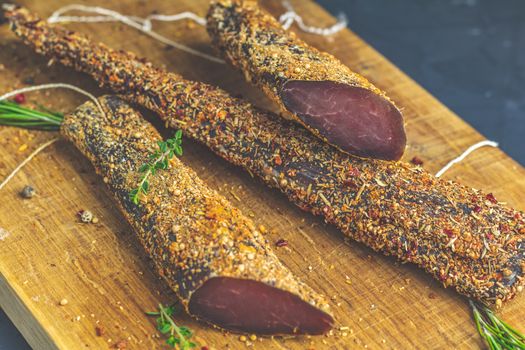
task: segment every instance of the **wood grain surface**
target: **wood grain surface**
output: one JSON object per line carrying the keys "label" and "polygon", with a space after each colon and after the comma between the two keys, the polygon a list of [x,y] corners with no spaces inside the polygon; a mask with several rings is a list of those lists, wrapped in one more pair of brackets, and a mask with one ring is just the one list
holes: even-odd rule
{"label": "wood grain surface", "polygon": [[[0,227],[10,233],[0,241],[0,304],[34,349],[106,349],[125,339],[128,349],[156,349],[165,347],[155,329],[154,320],[143,314],[158,304],[175,302],[174,296],[154,274],[150,262],[87,160],[67,142],[59,141],[32,160],[0,193]],[[381,349],[478,348],[483,346],[473,323],[467,300],[450,290],[446,290],[414,266],[399,264],[359,244],[346,241],[338,231],[292,205],[277,191],[269,190],[259,181],[215,156],[204,147],[185,139],[183,161],[197,171],[210,186],[217,189],[257,222],[267,227],[270,243],[282,238],[289,241],[289,246],[276,249],[278,255],[292,271],[319,292],[330,297],[338,328],[327,337],[269,338],[256,340],[252,346],[259,349]],[[348,29],[327,38],[298,32],[308,43],[333,54],[387,92],[403,109],[407,124],[409,144],[405,159],[418,155],[424,162],[424,167],[433,172],[483,137],[445,107]],[[130,50],[188,78],[216,84],[265,108],[273,108],[260,92],[244,83],[242,76],[229,67],[207,61],[167,47],[132,29],[119,24],[73,24],[67,27],[90,35],[114,48]],[[444,177],[493,192],[498,199],[522,210],[525,206],[525,170],[498,149],[484,147],[450,170]],[[34,83],[61,82],[72,83],[98,95],[104,93],[87,77],[60,66],[48,66],[46,61],[15,39],[5,24],[0,27],[0,93],[23,86],[32,78]],[[56,134],[23,131],[0,126],[0,179],[4,177],[35,148]],[[88,3],[108,7],[123,13],[145,16],[153,12],[172,13],[188,10],[205,15],[207,0],[165,1],[97,1]],[[247,346],[234,334],[223,333],[191,320],[187,315],[178,315],[175,320],[194,329],[197,342],[212,349],[241,349]],[[170,38],[210,53],[209,40],[203,28],[188,22],[155,23],[154,27]],[[53,109],[68,112],[84,101],[84,97],[62,90],[28,94],[28,99]],[[292,3],[308,23],[322,25],[332,24],[335,20],[312,1],[297,0]],[[501,317],[525,332],[525,297],[520,296],[501,311]],[[71,1],[67,0],[19,1],[44,16]],[[97,224],[80,224],[76,214],[81,209],[91,210],[101,221]],[[34,186],[39,194],[31,200],[22,200],[17,194],[26,183]],[[264,6],[277,15],[285,11],[278,0],[263,1]],[[103,336],[96,336],[96,326],[105,329]],[[69,304],[60,307],[59,301],[65,298]],[[152,113],[144,113],[151,120],[156,119]]]}

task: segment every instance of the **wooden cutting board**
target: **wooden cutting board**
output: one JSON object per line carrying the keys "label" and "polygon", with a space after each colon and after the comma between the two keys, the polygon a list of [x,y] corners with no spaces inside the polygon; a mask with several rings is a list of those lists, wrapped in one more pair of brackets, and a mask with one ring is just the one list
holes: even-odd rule
{"label": "wooden cutting board", "polygon": [[[172,303],[176,298],[153,273],[151,264],[88,161],[68,143],[61,140],[36,157],[0,192],[0,226],[10,234],[0,240],[0,304],[34,349],[106,349],[125,339],[129,350],[165,348],[153,321],[143,313],[155,309],[158,303]],[[277,191],[271,190],[239,168],[233,167],[190,140],[185,140],[183,161],[196,170],[210,186],[217,189],[257,222],[267,226],[269,242],[282,238],[289,241],[288,247],[276,248],[277,254],[290,269],[318,291],[330,297],[338,328],[328,337],[257,339],[252,346],[259,349],[448,348],[478,348],[483,346],[474,326],[466,299],[440,285],[414,266],[398,264],[394,259],[386,258],[355,242],[349,242],[335,229],[292,205]],[[350,31],[345,30],[329,38],[299,33],[308,42],[333,54],[385,90],[403,109],[407,124],[409,145],[405,158],[420,157],[429,171],[434,172],[483,137]],[[273,108],[258,91],[244,83],[242,76],[226,66],[210,62],[167,47],[122,24],[68,24],[69,28],[85,33],[115,48],[130,50],[188,78],[220,85],[234,94],[241,93],[260,107]],[[447,173],[445,177],[493,192],[498,199],[523,210],[525,206],[525,170],[498,149],[485,148],[477,151]],[[2,25],[0,29],[0,93],[22,86],[33,78],[34,83],[57,82],[73,83],[98,95],[104,93],[87,77],[60,66],[47,67],[47,61],[23,45]],[[0,179],[4,177],[36,147],[56,135],[0,127]],[[165,1],[115,1],[110,3],[96,0],[89,3],[112,8],[122,13],[145,16],[153,12],[172,13],[188,10],[205,15],[207,0]],[[247,346],[236,335],[223,333],[196,322],[184,314],[175,319],[194,330],[197,342],[212,349],[241,349]],[[188,22],[154,24],[166,36],[211,54],[205,29]],[[84,98],[68,91],[27,94],[28,99],[53,109],[67,112],[83,102]],[[292,3],[309,24],[327,25],[335,22],[333,18],[312,1],[297,0]],[[520,296],[501,312],[501,317],[525,332],[525,296]],[[20,1],[46,17],[71,0]],[[97,224],[80,224],[75,213],[82,209],[91,210],[101,221]],[[31,200],[22,200],[17,194],[26,183],[34,186],[39,194]],[[276,16],[284,11],[278,0],[263,2]],[[96,336],[96,326],[105,329],[103,336]],[[70,302],[65,307],[58,304],[64,297]]]}

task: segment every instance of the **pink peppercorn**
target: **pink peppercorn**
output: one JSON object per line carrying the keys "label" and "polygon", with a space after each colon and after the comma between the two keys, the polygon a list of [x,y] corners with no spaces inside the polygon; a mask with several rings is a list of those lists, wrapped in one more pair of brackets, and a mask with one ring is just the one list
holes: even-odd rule
{"label": "pink peppercorn", "polygon": [[499,203],[498,202],[492,193],[490,193],[486,195],[486,199],[492,203],[495,204]]}
{"label": "pink peppercorn", "polygon": [[14,96],[14,101],[19,104],[22,104],[26,102],[26,99],[24,94],[21,93]]}

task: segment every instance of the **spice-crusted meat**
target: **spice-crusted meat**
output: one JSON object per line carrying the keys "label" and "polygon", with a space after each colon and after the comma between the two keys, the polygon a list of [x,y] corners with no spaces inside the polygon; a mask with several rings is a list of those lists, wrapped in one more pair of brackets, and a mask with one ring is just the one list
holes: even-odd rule
{"label": "spice-crusted meat", "polygon": [[437,179],[422,169],[408,164],[366,159],[349,156],[326,144],[301,127],[270,113],[256,109],[248,103],[231,97],[223,90],[204,84],[183,80],[180,76],[160,71],[126,53],[114,51],[72,32],[40,22],[23,10],[8,14],[16,32],[39,52],[92,75],[99,83],[128,94],[128,98],[156,112],[173,128],[181,128],[190,136],[205,144],[220,156],[258,176],[270,186],[279,188],[291,201],[303,209],[322,216],[348,236],[378,251],[418,265],[447,286],[455,288],[458,292],[489,305],[499,305],[523,289],[525,282],[525,223],[524,214],[499,204],[493,196],[458,184]]}
{"label": "spice-crusted meat", "polygon": [[86,103],[65,118],[60,130],[92,163],[107,185],[122,211],[137,233],[142,245],[152,258],[159,273],[176,293],[189,313],[222,328],[238,331],[262,334],[320,334],[328,331],[333,321],[321,308],[326,310],[327,305],[318,294],[297,279],[278,260],[252,222],[215,191],[206,186],[195,173],[175,157],[167,170],[160,170],[148,178],[150,184],[148,193],[138,206],[131,200],[129,194],[141,181],[140,167],[150,161],[149,157],[157,147],[157,142],[162,140],[158,132],[135,111],[118,97],[110,96],[99,99],[106,113],[103,116],[93,102]]}
{"label": "spice-crusted meat", "polygon": [[400,160],[405,148],[406,140],[402,115],[391,100],[384,93],[361,76],[352,71],[333,56],[319,51],[296,37],[294,33],[285,31],[277,20],[267,12],[259,8],[255,0],[218,0],[211,3],[207,18],[207,27],[213,44],[227,61],[242,71],[247,81],[261,88],[280,108],[288,116],[300,123],[322,139],[349,153],[361,156],[390,160]]}

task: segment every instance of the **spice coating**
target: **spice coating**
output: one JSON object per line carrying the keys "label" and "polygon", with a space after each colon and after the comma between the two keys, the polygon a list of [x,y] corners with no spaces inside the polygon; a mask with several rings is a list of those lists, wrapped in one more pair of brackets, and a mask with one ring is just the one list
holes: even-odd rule
{"label": "spice coating", "polygon": [[[364,77],[352,71],[332,55],[318,50],[296,37],[295,33],[286,31],[274,17],[259,7],[256,1],[246,0],[218,0],[211,3],[207,18],[207,28],[213,45],[225,60],[243,72],[247,81],[261,88],[271,100],[275,102],[286,116],[306,127],[317,136],[343,150],[356,155],[391,160],[398,160],[404,152],[406,141],[403,119],[399,111],[385,93],[373,85]],[[317,110],[310,118],[306,118],[289,99],[285,93],[299,90],[301,86],[303,91],[296,99],[300,105],[306,104],[301,110]],[[369,135],[374,143],[387,142],[386,149],[372,149],[362,144],[365,135]],[[355,88],[349,97],[354,96],[355,100],[350,102],[348,98],[338,98],[336,91],[346,87]],[[331,108],[339,103],[343,117],[333,119],[337,111],[327,112],[322,110]],[[360,120],[367,114],[371,120]],[[390,140],[378,140],[379,135]],[[335,137],[337,133],[342,133],[341,137]],[[349,123],[348,119],[358,119]],[[362,110],[359,105],[367,106]],[[313,102],[317,97],[321,101]],[[325,113],[325,118],[320,117]]]}
{"label": "spice coating", "polygon": [[205,144],[220,156],[258,176],[270,186],[278,188],[296,205],[324,218],[350,237],[382,253],[395,256],[402,261],[415,263],[447,286],[453,287],[460,293],[489,305],[498,305],[512,298],[525,282],[525,215],[498,203],[494,196],[451,182],[440,180],[420,168],[409,164],[369,160],[349,156],[324,143],[302,128],[275,115],[256,109],[246,102],[230,97],[226,92],[208,85],[184,80],[178,75],[163,72],[135,59],[131,54],[111,50],[100,44],[95,44],[76,34],[36,20],[20,9],[15,15],[9,16],[14,23],[15,31],[40,52],[84,72],[89,73],[100,83],[127,94],[130,99],[157,112],[171,127],[184,129],[185,133]]}
{"label": "spice coating", "polygon": [[282,265],[251,221],[215,191],[206,186],[193,170],[187,167],[176,157],[170,160],[170,168],[159,171],[149,179],[150,185],[147,195],[143,196],[140,205],[135,205],[128,194],[141,181],[139,168],[149,160],[148,156],[157,148],[157,142],[162,140],[158,132],[134,110],[118,97],[109,96],[99,99],[105,111],[104,117],[92,101],[84,104],[71,114],[65,116],[60,132],[77,147],[93,164],[115,198],[121,210],[137,233],[140,241],[153,260],[158,272],[176,293],[188,312],[192,295],[207,281],[214,277],[227,277],[260,282],[298,296],[310,304],[325,310],[327,305],[320,296],[293,276],[289,270]]}

